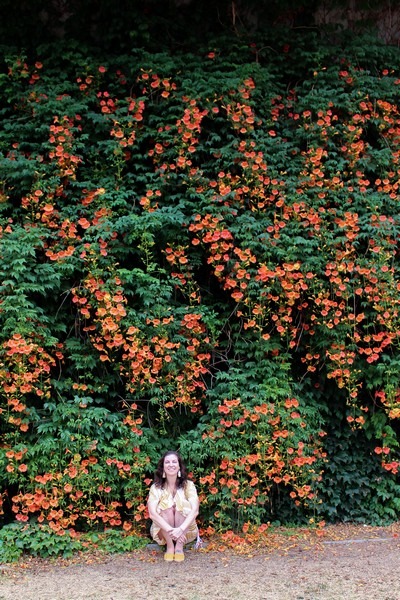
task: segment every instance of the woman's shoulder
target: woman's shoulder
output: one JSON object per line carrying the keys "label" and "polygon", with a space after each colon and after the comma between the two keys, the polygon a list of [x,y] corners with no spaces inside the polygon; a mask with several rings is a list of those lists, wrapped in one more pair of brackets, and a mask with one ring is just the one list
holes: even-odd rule
{"label": "woman's shoulder", "polygon": [[149,491],[149,495],[155,496],[159,496],[161,494],[162,490],[162,488],[158,485],[155,483],[154,483],[150,486]]}
{"label": "woman's shoulder", "polygon": [[185,483],[184,488],[186,492],[187,493],[192,492],[196,492],[196,487],[193,481],[188,479]]}

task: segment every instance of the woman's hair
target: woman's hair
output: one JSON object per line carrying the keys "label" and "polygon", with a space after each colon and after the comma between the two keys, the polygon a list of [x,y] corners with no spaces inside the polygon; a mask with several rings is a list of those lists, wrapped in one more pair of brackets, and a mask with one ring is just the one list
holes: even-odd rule
{"label": "woman's hair", "polygon": [[166,451],[159,460],[157,466],[154,476],[154,482],[157,487],[163,487],[166,482],[166,478],[164,472],[164,461],[167,456],[172,455],[176,456],[179,462],[180,474],[177,478],[177,488],[184,487],[188,478],[187,470],[185,465],[183,461],[178,452],[174,451]]}

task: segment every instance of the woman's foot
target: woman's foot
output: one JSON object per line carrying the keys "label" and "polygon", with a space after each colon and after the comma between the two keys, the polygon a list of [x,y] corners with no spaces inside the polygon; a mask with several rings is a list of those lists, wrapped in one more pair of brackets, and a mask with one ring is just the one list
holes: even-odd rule
{"label": "woman's foot", "polygon": [[164,555],[164,560],[170,562],[174,560],[174,555],[175,549],[174,545],[170,546],[167,545],[165,554]]}
{"label": "woman's foot", "polygon": [[164,555],[164,561],[171,562],[174,560],[174,553],[169,552],[165,552]]}
{"label": "woman's foot", "polygon": [[180,562],[184,561],[185,558],[183,550],[183,545],[182,543],[178,543],[175,548],[175,554],[174,559],[176,562]]}

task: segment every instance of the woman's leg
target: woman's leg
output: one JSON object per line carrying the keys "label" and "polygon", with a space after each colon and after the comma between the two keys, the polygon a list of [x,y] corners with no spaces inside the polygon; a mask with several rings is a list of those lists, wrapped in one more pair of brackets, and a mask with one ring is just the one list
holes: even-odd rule
{"label": "woman's leg", "polygon": [[[159,536],[163,537],[167,545],[166,552],[170,554],[174,554],[175,549],[174,542],[168,532],[161,528]],[[160,513],[164,519],[171,527],[175,527],[175,508],[168,508],[170,509],[162,510]]]}
{"label": "woman's leg", "polygon": [[[175,552],[178,553],[183,553],[183,547],[186,540],[185,531],[182,536],[176,541],[175,548]],[[180,511],[175,511],[175,516],[174,514],[175,522],[175,527],[180,527],[180,525],[184,522],[185,518],[182,513],[178,512]]]}

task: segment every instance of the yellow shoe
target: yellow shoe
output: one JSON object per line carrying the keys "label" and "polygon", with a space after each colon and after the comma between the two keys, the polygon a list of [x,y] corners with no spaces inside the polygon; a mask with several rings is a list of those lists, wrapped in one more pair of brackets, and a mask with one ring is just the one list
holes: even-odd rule
{"label": "yellow shoe", "polygon": [[177,562],[181,562],[185,560],[185,557],[183,552],[177,552],[179,553],[175,553],[174,558],[175,561]]}
{"label": "yellow shoe", "polygon": [[174,560],[174,555],[175,554],[166,552],[164,555],[164,561],[171,562]]}

